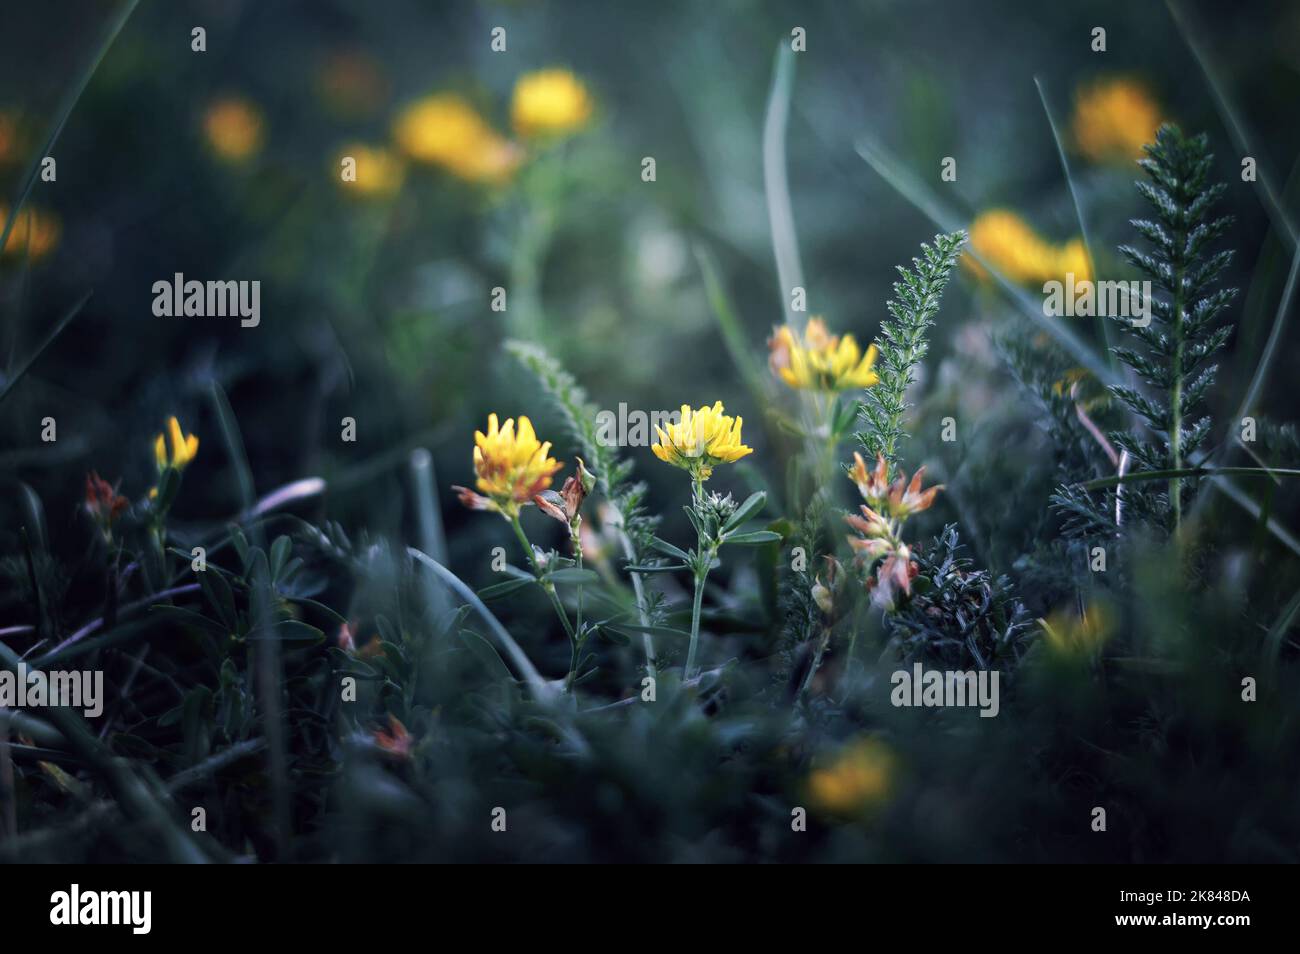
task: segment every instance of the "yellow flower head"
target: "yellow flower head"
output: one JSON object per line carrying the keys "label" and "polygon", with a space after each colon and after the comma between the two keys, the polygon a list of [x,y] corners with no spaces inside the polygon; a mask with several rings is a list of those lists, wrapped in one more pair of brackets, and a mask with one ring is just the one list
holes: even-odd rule
{"label": "yellow flower head", "polygon": [[514,91],[511,111],[514,128],[521,137],[563,136],[580,130],[588,124],[594,111],[593,101],[584,84],[570,71],[558,67],[525,74],[517,81]]}
{"label": "yellow flower head", "polygon": [[[0,254],[17,257],[26,256],[33,260],[41,259],[57,246],[61,231],[59,220],[53,213],[45,212],[28,206],[20,210],[6,243]],[[0,202],[0,231],[8,218],[10,209]]]}
{"label": "yellow flower head", "polygon": [[889,747],[879,739],[867,738],[850,744],[831,764],[811,772],[807,784],[810,800],[816,808],[826,813],[846,818],[861,816],[887,800],[894,786],[897,758]]}
{"label": "yellow flower head", "polygon": [[1114,621],[1108,607],[1102,603],[1095,603],[1085,609],[1082,615],[1070,609],[1058,610],[1045,620],[1039,620],[1047,646],[1058,657],[1078,659],[1091,656],[1100,650],[1110,637],[1114,628]]}
{"label": "yellow flower head", "polygon": [[652,445],[652,451],[660,460],[686,469],[701,480],[708,480],[716,464],[733,462],[751,453],[753,449],[741,444],[742,418],[726,415],[720,400],[711,407],[705,405],[694,411],[687,405],[681,405],[679,422],[655,428],[660,441]]}
{"label": "yellow flower head", "polygon": [[[351,157],[355,162],[355,180],[351,181],[340,179],[340,183],[346,188],[366,197],[385,197],[393,195],[401,188],[405,175],[405,169],[401,159],[392,151],[383,147],[368,146],[360,143],[354,143],[345,147],[338,158]],[[341,165],[337,162],[334,169],[340,169]]]}
{"label": "yellow flower head", "polygon": [[830,335],[821,317],[809,318],[802,340],[789,326],[779,327],[769,340],[769,365],[773,373],[791,388],[834,392],[849,389],[870,387],[880,380],[872,369],[879,351],[873,343],[864,355],[852,334]]}
{"label": "yellow flower head", "polygon": [[516,517],[522,507],[533,502],[533,498],[551,485],[553,475],[562,468],[562,463],[549,456],[552,443],[538,441],[528,416],[520,416],[517,427],[514,419],[507,419],[502,427],[498,425],[498,416],[494,413],[489,415],[487,432],[476,431],[473,459],[477,480],[475,486],[487,496],[480,496],[465,488],[457,487],[462,503],[471,508],[501,512],[508,517]]}
{"label": "yellow flower head", "polygon": [[987,270],[973,255],[979,256],[1014,284],[1028,284],[1064,280],[1067,273],[1074,272],[1076,282],[1091,278],[1091,269],[1086,250],[1081,239],[1073,239],[1061,247],[1044,239],[1016,213],[1003,209],[992,209],[979,214],[969,228],[971,254],[962,255],[963,265],[977,277],[983,279],[990,278]]}
{"label": "yellow flower head", "polygon": [[1092,279],[1092,273],[1091,262],[1084,244],[1081,238],[1076,238],[1069,241],[1063,246],[1059,248],[1054,273],[1051,277],[1057,280],[1064,280],[1064,275],[1073,274],[1076,282]]}
{"label": "yellow flower head", "polygon": [[1128,78],[1107,78],[1078,91],[1072,123],[1073,139],[1080,153],[1094,161],[1132,161],[1142,156],[1144,144],[1154,141],[1161,119],[1160,108],[1144,84]]}
{"label": "yellow flower head", "polygon": [[263,122],[259,111],[247,100],[236,97],[227,97],[218,100],[210,105],[203,117],[203,130],[209,145],[218,158],[228,162],[237,163],[246,161],[260,150],[263,140]]}
{"label": "yellow flower head", "polygon": [[[168,468],[181,470],[196,456],[199,443],[198,437],[192,434],[184,435],[178,420],[174,415],[168,419],[166,434],[161,433],[156,436],[154,443],[154,449],[157,466],[160,473]],[[169,452],[168,437],[170,437],[170,455]]]}
{"label": "yellow flower head", "polygon": [[421,99],[405,108],[394,123],[394,137],[399,147],[409,156],[418,161],[437,165],[466,181],[478,183],[498,183],[508,180],[519,164],[523,154],[517,146],[496,132],[464,98],[452,93],[439,93]]}

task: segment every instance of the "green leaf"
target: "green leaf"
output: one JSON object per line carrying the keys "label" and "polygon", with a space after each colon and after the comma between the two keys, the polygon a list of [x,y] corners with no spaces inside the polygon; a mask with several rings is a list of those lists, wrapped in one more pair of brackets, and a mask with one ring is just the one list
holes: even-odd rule
{"label": "green leaf", "polygon": [[586,585],[600,582],[600,576],[595,571],[583,568],[569,567],[556,570],[545,575],[544,579],[548,579],[552,582],[575,585]]}
{"label": "green leaf", "polygon": [[597,629],[603,638],[615,645],[624,646],[630,645],[631,640],[630,636],[624,633],[616,627],[610,626],[602,626]]}
{"label": "green leaf", "polygon": [[671,572],[682,570],[690,569],[691,567],[685,564],[677,565],[640,565],[628,564],[624,569],[630,572],[645,574]]}
{"label": "green leaf", "polygon": [[616,629],[637,635],[646,634],[676,638],[689,639],[689,633],[666,626],[646,625],[619,622],[602,624],[603,627]]}
{"label": "green leaf", "polygon": [[766,502],[766,493],[761,490],[750,495],[739,507],[723,527],[721,532],[725,534],[740,526],[763,507]]}
{"label": "green leaf", "polygon": [[472,655],[482,663],[492,676],[494,680],[510,683],[514,683],[514,677],[494,647],[483,637],[471,630],[461,629],[458,634],[461,640]]}
{"label": "green leaf", "polygon": [[688,554],[680,548],[658,537],[653,537],[650,542],[651,547],[657,551],[669,556],[688,562],[690,558]]}
{"label": "green leaf", "polygon": [[502,598],[537,582],[532,576],[524,578],[515,577],[483,588],[476,593],[480,599],[487,601]]}
{"label": "green leaf", "polygon": [[772,542],[779,542],[782,538],[780,534],[769,531],[756,531],[747,533],[737,534],[724,537],[722,543],[727,544],[750,545],[759,545]]}
{"label": "green leaf", "polygon": [[178,623],[202,630],[217,636],[225,636],[229,634],[229,629],[218,622],[196,612],[180,607],[163,604],[156,604],[150,607],[150,613],[171,618]]}
{"label": "green leaf", "polygon": [[291,552],[292,543],[289,537],[284,534],[276,538],[271,547],[270,554],[270,568],[272,581],[278,580]]}
{"label": "green leaf", "polygon": [[247,639],[251,641],[276,640],[287,646],[300,646],[315,645],[324,641],[324,634],[321,630],[296,620],[284,620],[266,627],[259,627],[249,632]]}
{"label": "green leaf", "polygon": [[209,569],[196,574],[205,596],[227,629],[233,631],[238,627],[238,615],[233,594],[229,584],[221,573],[210,567]]}

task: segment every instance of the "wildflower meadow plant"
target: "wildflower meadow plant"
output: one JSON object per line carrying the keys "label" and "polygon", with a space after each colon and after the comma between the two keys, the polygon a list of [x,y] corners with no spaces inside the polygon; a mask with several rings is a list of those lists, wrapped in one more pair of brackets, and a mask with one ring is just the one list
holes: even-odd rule
{"label": "wildflower meadow plant", "polygon": [[[0,862],[641,862],[1297,860],[1300,822],[1288,770],[1300,749],[1298,436],[1286,413],[1297,262],[1281,141],[1253,141],[1298,84],[1273,44],[1258,44],[1249,122],[1234,103],[1249,68],[1215,74],[1248,30],[1240,22],[1204,45],[1188,7],[1100,6],[1094,28],[992,10],[964,19],[957,40],[878,6],[635,11],[625,4],[486,9],[477,17],[374,5],[324,16],[299,3],[189,27],[155,14],[107,36],[63,97],[14,42],[12,76],[39,75],[36,102],[0,96],[0,416],[10,440],[0,454],[0,690],[27,673],[94,671],[103,681],[102,710],[0,699]],[[970,59],[985,19],[1029,49],[1063,44],[1028,73],[1018,54]],[[217,303],[248,284],[250,321],[208,321],[231,308],[180,307],[187,274]],[[1075,308],[1077,285],[1139,291],[1142,313]],[[1166,117],[1213,117],[1231,136],[1186,133]],[[38,3],[6,15],[5,39],[49,15]],[[1141,36],[1141,75],[1108,72],[1111,63]],[[95,14],[121,28],[136,4]],[[217,67],[239,60],[238,88]]]}

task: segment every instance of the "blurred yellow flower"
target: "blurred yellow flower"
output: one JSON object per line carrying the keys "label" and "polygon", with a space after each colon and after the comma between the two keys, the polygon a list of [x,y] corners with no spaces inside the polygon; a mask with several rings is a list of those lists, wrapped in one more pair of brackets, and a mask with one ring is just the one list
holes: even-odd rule
{"label": "blurred yellow flower", "polygon": [[896,756],[886,744],[876,738],[864,738],[849,744],[832,763],[811,773],[807,781],[807,789],[812,806],[824,812],[847,818],[859,816],[884,803],[893,789],[897,766]]}
{"label": "blurred yellow flower", "polygon": [[[338,160],[350,157],[355,161],[355,180],[340,179],[340,183],[347,189],[368,197],[380,197],[391,196],[400,190],[405,177],[405,167],[398,155],[391,150],[381,146],[369,146],[358,142],[343,147]],[[336,163],[336,169],[341,169],[341,165]]]}
{"label": "blurred yellow flower", "polygon": [[694,479],[705,480],[711,476],[713,467],[721,463],[731,463],[751,453],[753,449],[741,444],[743,418],[726,415],[721,401],[717,401],[712,407],[703,406],[694,411],[687,405],[681,405],[679,422],[655,427],[660,441],[652,445],[652,451],[660,460],[688,470]]}
{"label": "blurred yellow flower", "polygon": [[1142,157],[1144,144],[1154,142],[1156,131],[1162,121],[1159,106],[1145,85],[1133,79],[1118,77],[1101,80],[1077,91],[1072,126],[1073,139],[1079,152],[1093,161],[1129,161]]}
{"label": "blurred yellow flower", "polygon": [[15,116],[7,112],[0,112],[0,164],[16,158],[19,150],[19,137],[18,124]]}
{"label": "blurred yellow flower", "polygon": [[[58,218],[52,213],[26,206],[19,211],[7,241],[2,251],[3,255],[17,257],[27,256],[34,260],[42,258],[57,246],[61,231]],[[9,218],[10,209],[0,202],[0,232]]]}
{"label": "blurred yellow flower", "polygon": [[1091,280],[1092,276],[1091,262],[1084,244],[1081,238],[1073,238],[1058,250],[1058,258],[1052,278],[1061,279],[1066,275],[1072,273],[1077,281]]}
{"label": "blurred yellow flower", "polygon": [[[171,416],[167,423],[167,432],[158,434],[154,442],[154,450],[157,467],[160,472],[169,467],[181,471],[196,455],[199,444],[199,440],[196,435],[184,435],[177,417]],[[167,437],[170,437],[170,453],[169,455]]]}
{"label": "blurred yellow flower", "polygon": [[[992,209],[981,213],[970,226],[970,248],[1011,282],[1022,285],[1063,279],[1068,272],[1073,272],[1076,281],[1091,280],[1091,269],[1086,250],[1081,239],[1074,239],[1060,247],[1042,238],[1016,213],[1003,209]],[[971,254],[962,254],[963,266],[981,279],[989,278],[988,270]]]}
{"label": "blurred yellow flower", "polygon": [[872,369],[879,351],[873,343],[864,355],[852,334],[830,336],[821,317],[811,317],[801,338],[789,325],[780,327],[769,340],[769,365],[773,373],[791,388],[824,391],[840,391],[845,389],[870,387],[880,380]]}
{"label": "blurred yellow flower", "polygon": [[1072,609],[1066,608],[1057,610],[1046,619],[1039,620],[1047,645],[1053,653],[1061,657],[1074,658],[1090,656],[1098,652],[1110,637],[1114,628],[1112,615],[1104,604],[1094,603],[1080,615]]}
{"label": "blurred yellow flower", "polygon": [[415,160],[438,165],[464,180],[477,183],[498,183],[509,179],[521,161],[522,153],[518,146],[496,132],[465,99],[455,94],[439,93],[424,98],[406,107],[394,123],[394,137],[400,149]]}
{"label": "blurred yellow flower", "polygon": [[594,109],[593,101],[584,84],[570,71],[560,68],[552,68],[526,74],[518,79],[514,90],[511,111],[513,125],[519,136],[526,137],[561,136],[581,130],[590,122]]}
{"label": "blurred yellow flower", "polygon": [[213,102],[203,116],[203,129],[209,146],[218,158],[226,162],[238,163],[248,160],[260,150],[263,142],[263,120],[257,108],[245,99],[237,97],[224,97]]}
{"label": "blurred yellow flower", "polygon": [[488,496],[481,496],[463,487],[454,487],[459,493],[461,502],[471,509],[497,511],[509,518],[517,517],[521,508],[533,502],[533,498],[551,485],[553,475],[562,468],[562,463],[550,457],[551,442],[538,442],[529,417],[520,415],[517,428],[515,419],[508,419],[500,427],[496,413],[489,414],[487,432],[476,431],[473,461],[477,478],[476,487]]}

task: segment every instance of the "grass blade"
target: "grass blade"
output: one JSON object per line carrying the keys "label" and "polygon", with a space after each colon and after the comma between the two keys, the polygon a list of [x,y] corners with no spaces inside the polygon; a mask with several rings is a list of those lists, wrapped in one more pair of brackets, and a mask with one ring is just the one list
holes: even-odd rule
{"label": "grass blade", "polygon": [[763,133],[763,163],[764,185],[783,310],[786,323],[801,331],[804,315],[791,310],[791,290],[804,284],[787,177],[785,141],[794,77],[794,56],[788,44],[780,42],[776,54],[773,79],[768,101]]}

